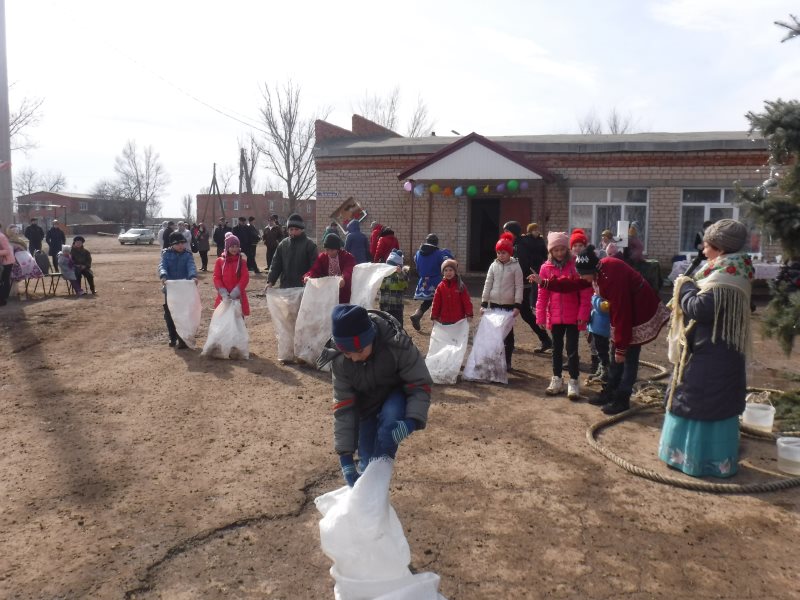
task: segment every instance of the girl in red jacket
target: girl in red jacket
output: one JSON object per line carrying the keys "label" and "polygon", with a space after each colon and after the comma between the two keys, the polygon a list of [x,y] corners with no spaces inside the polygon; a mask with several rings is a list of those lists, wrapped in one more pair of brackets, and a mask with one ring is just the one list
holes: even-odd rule
{"label": "girl in red jacket", "polygon": [[[562,376],[563,366],[562,354],[565,338],[568,363],[567,367],[570,378],[568,384],[568,399],[575,401],[580,399],[578,342],[579,330],[585,330],[591,312],[591,288],[572,292],[559,292],[540,287],[538,295],[536,309],[536,320],[538,324],[552,330],[553,346],[552,362],[553,366],[553,376],[546,392],[549,396],[562,393],[564,388]],[[539,273],[540,279],[549,279],[553,277],[566,277],[579,279],[574,260],[569,251],[569,238],[565,232],[549,232],[548,237],[549,258],[542,266]]]}
{"label": "girl in red jacket", "polygon": [[224,252],[215,262],[213,278],[214,285],[218,292],[214,305],[215,309],[224,298],[241,299],[243,317],[249,315],[249,303],[246,293],[246,289],[249,282],[249,274],[245,259],[240,252],[240,241],[232,232],[226,232],[224,243]]}
{"label": "girl in red jacket", "polygon": [[457,272],[458,264],[454,258],[443,261],[441,268],[443,279],[438,285],[435,291],[432,308],[431,319],[444,325],[453,324],[465,318],[471,319],[473,315],[472,301],[466,287]]}
{"label": "girl in red jacket", "polygon": [[340,284],[339,303],[343,304],[350,303],[352,275],[356,263],[355,258],[352,254],[342,249],[343,244],[341,239],[336,233],[331,233],[325,236],[323,243],[324,251],[320,253],[309,271],[303,277],[304,284],[310,278],[317,278],[329,276],[341,276]]}
{"label": "girl in red jacket", "polygon": [[389,227],[385,227],[381,230],[380,234],[373,257],[373,262],[380,263],[384,263],[389,257],[392,250],[399,249],[399,242],[393,230]]}

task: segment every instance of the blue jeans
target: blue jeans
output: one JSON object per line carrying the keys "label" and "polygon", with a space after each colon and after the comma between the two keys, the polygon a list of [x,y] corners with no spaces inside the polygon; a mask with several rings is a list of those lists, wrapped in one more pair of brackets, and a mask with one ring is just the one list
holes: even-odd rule
{"label": "blue jeans", "polygon": [[[639,359],[641,350],[641,345],[630,345],[626,353],[624,363],[618,364],[612,357],[610,361],[609,389],[614,392],[630,395],[638,374]],[[613,357],[613,351],[611,355]]]}
{"label": "blue jeans", "polygon": [[[402,390],[394,390],[386,399],[377,414],[360,420],[359,425],[358,451],[360,471],[364,471],[370,459],[386,455],[394,459],[398,448],[393,442],[390,434],[386,435],[389,430],[393,429],[397,421],[406,418],[406,398]],[[388,439],[387,445],[381,444],[380,439]],[[379,432],[385,433],[379,436]]]}

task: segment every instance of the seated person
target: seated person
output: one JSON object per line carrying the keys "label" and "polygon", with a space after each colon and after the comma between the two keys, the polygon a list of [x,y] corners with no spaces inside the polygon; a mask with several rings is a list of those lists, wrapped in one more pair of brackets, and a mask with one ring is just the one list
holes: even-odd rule
{"label": "seated person", "polygon": [[92,264],[92,257],[90,252],[84,247],[85,238],[79,235],[74,237],[71,252],[72,258],[75,265],[75,274],[80,284],[81,277],[85,278],[92,294],[96,295],[93,273],[91,268]]}

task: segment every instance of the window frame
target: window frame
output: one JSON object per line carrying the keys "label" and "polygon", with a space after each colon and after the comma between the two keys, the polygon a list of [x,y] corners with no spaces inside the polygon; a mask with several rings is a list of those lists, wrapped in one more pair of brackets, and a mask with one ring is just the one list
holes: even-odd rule
{"label": "window frame", "polygon": [[[600,186],[574,186],[569,189],[568,214],[569,231],[574,230],[572,206],[592,206],[592,229],[589,242],[599,248],[600,232],[597,221],[598,206],[606,207],[615,206],[620,206],[621,220],[625,220],[628,206],[644,207],[645,211],[643,238],[644,252],[647,253],[649,241],[650,195],[650,188],[639,186],[614,186],[610,187]],[[628,191],[633,190],[645,192],[645,202],[623,202],[612,200],[615,189]],[[605,191],[605,201],[594,200],[590,201],[574,201],[574,193],[578,190],[585,190]]]}
{"label": "window frame", "polygon": [[[684,207],[703,207],[704,211],[703,222],[710,220],[710,211],[715,208],[728,208],[732,209],[731,214],[732,219],[740,220],[741,213],[740,208],[735,200],[736,194],[734,188],[722,186],[718,187],[700,186],[681,187],[680,204],[678,246],[678,253],[686,255],[688,259],[692,259],[697,256],[698,250],[689,251],[685,251],[680,247],[684,232],[683,227],[683,213]],[[701,190],[707,191],[714,190],[719,192],[719,200],[715,202],[686,202],[684,199],[686,191]],[[759,252],[747,252],[755,260],[761,260],[763,253],[764,238],[763,229],[755,227],[759,232],[760,241],[759,246]],[[726,191],[732,193],[732,198],[730,202],[726,202]],[[745,223],[749,227],[750,223]]]}
{"label": "window frame", "polygon": [[88,202],[84,201],[79,201],[79,212],[88,212],[89,209]]}

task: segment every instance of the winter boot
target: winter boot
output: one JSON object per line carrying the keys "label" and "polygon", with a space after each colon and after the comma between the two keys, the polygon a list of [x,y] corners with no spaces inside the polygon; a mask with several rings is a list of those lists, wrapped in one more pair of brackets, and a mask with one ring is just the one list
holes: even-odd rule
{"label": "winter boot", "polygon": [[547,351],[552,349],[552,342],[549,337],[545,336],[540,339],[540,346],[536,348],[533,352],[538,354],[543,353]]}
{"label": "winter boot", "polygon": [[578,401],[580,398],[580,390],[579,381],[576,379],[569,379],[567,388],[568,388],[567,396],[569,400],[574,401]]}
{"label": "winter boot", "polygon": [[613,394],[605,381],[599,394],[589,399],[589,404],[596,406],[603,406],[610,403],[612,400]]}
{"label": "winter boot", "polygon": [[562,377],[553,375],[550,385],[545,390],[547,395],[557,395],[563,393],[564,389]]}
{"label": "winter boot", "polygon": [[604,414],[611,415],[615,415],[630,409],[630,393],[625,393],[617,391],[613,396],[613,401],[603,406],[601,409]]}
{"label": "winter boot", "polygon": [[421,326],[420,324],[422,315],[417,311],[409,317],[413,328],[417,331],[421,331]]}

